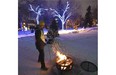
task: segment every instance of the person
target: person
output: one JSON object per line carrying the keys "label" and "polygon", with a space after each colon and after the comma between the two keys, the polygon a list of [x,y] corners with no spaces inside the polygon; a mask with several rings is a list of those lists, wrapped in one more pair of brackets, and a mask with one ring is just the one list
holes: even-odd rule
{"label": "person", "polygon": [[53,32],[52,29],[49,28],[48,30],[47,37],[48,39],[47,44],[51,44],[55,41],[54,40],[55,37]]}
{"label": "person", "polygon": [[43,30],[45,23],[42,21],[40,21],[40,24],[36,26],[35,31],[35,42],[36,48],[39,52],[38,62],[42,63],[41,64],[41,69],[43,70],[47,70],[49,69],[45,66],[44,55],[44,47],[46,44],[45,38]]}
{"label": "person", "polygon": [[58,29],[58,23],[56,19],[55,18],[52,22],[51,26],[50,24],[50,29],[55,33],[53,33],[55,37],[58,37],[59,36]]}

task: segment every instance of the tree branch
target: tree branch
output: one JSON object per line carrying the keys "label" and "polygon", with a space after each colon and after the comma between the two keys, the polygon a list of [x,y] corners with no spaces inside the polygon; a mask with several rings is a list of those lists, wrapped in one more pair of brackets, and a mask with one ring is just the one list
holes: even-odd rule
{"label": "tree branch", "polygon": [[65,14],[69,8],[69,4],[67,0],[67,4],[62,16],[64,17]]}
{"label": "tree branch", "polygon": [[66,23],[67,19],[71,16],[71,13],[69,13],[65,20]]}
{"label": "tree branch", "polygon": [[39,4],[36,8],[36,12],[38,10],[39,6]]}
{"label": "tree branch", "polygon": [[53,15],[60,18],[61,19],[62,19],[61,15],[54,9],[51,8],[49,9],[53,11]]}
{"label": "tree branch", "polygon": [[32,11],[37,14],[37,11],[36,13],[32,6],[33,5],[29,4],[30,8],[29,10]]}

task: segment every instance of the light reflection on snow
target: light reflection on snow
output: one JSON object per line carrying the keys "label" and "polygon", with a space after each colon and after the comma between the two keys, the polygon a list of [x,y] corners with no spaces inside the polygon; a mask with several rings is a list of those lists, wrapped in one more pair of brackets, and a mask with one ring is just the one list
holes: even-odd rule
{"label": "light reflection on snow", "polygon": [[[80,28],[77,30],[73,29],[67,30],[60,30],[58,31],[60,35],[61,34],[66,34],[75,32],[79,33],[83,32],[87,32],[93,29],[95,29],[95,27],[91,28],[89,28],[83,29],[85,28]],[[34,36],[34,33],[32,33],[29,31],[19,31],[20,33],[18,36],[18,38],[26,37],[30,36]],[[48,31],[46,30],[44,30],[44,34],[46,35]]]}

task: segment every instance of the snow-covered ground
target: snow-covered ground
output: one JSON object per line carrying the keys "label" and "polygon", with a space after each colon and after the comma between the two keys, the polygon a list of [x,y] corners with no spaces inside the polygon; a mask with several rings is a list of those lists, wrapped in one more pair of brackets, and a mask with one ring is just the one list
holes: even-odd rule
{"label": "snow-covered ground", "polygon": [[[93,28],[89,28],[83,29],[85,28],[80,28],[77,30],[72,29],[64,30],[59,30],[59,34],[66,34],[74,32],[80,32],[87,31],[97,28],[95,27],[91,27]],[[26,31],[18,31],[18,38],[26,37],[30,36],[34,36],[34,34],[33,32],[32,34],[30,30]],[[49,30],[44,29],[44,34],[46,35],[48,31]]]}
{"label": "snow-covered ground", "polygon": [[[56,38],[56,40],[59,44],[62,50],[60,51],[64,54],[69,55],[73,58],[74,58],[74,62],[79,65],[78,67],[74,67],[78,70],[76,70],[72,73],[64,74],[62,75],[97,75],[97,72],[87,72],[83,70],[80,68],[80,63],[84,61],[89,61],[97,65],[97,61],[98,43],[98,31],[97,27],[91,27],[93,28],[88,28],[84,30],[79,32],[80,31],[70,30],[72,31],[67,30],[66,32],[64,31],[59,31],[60,35],[60,37]],[[18,39],[18,60],[19,68],[18,70],[19,74],[17,75],[58,75],[54,70],[53,64],[55,55],[51,48],[51,45],[47,44],[45,47],[45,58],[46,66],[50,69],[47,71],[41,71],[40,68],[40,63],[37,62],[39,52],[38,54],[38,52],[35,47],[35,43],[34,34],[27,33],[20,33]],[[23,38],[22,36],[23,34]]]}

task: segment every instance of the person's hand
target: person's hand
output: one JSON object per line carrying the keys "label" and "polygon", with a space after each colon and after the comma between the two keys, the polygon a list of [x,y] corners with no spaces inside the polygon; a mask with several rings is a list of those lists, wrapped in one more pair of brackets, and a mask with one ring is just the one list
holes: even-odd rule
{"label": "person's hand", "polygon": [[44,44],[47,45],[47,43]]}
{"label": "person's hand", "polygon": [[45,39],[45,42],[47,42],[47,39]]}
{"label": "person's hand", "polygon": [[45,39],[44,45],[47,45],[47,41]]}

